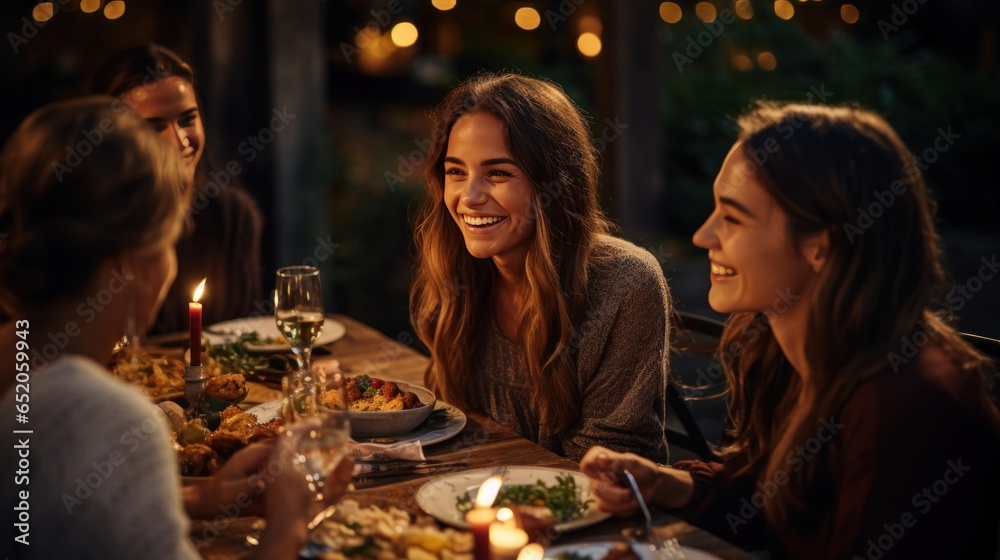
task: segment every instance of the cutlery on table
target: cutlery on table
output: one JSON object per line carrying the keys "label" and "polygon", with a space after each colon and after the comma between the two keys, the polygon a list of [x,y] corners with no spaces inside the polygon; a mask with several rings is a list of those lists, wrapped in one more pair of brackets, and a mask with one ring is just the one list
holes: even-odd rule
{"label": "cutlery on table", "polygon": [[665,540],[656,537],[653,531],[652,517],[635,479],[630,470],[626,469],[623,472],[623,477],[635,496],[644,517],[644,527],[632,530],[626,529],[621,532],[628,538],[633,546],[644,541],[649,549],[665,560],[685,560],[686,557],[675,538]]}

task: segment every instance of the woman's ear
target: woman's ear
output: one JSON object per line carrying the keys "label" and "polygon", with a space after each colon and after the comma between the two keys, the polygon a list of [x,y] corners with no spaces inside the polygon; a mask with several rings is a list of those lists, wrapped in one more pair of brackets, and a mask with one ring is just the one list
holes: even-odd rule
{"label": "woman's ear", "polygon": [[800,243],[800,251],[815,273],[819,273],[824,266],[829,255],[830,245],[830,230],[824,230],[807,236]]}

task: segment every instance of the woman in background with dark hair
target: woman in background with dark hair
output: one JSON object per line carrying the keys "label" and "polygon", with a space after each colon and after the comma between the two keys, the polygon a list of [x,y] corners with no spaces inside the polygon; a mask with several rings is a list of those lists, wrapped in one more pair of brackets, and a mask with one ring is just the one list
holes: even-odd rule
{"label": "woman in background with dark hair", "polygon": [[411,316],[418,334],[432,353],[425,382],[445,400],[485,414],[556,453],[577,459],[594,444],[666,459],[663,429],[669,326],[669,296],[660,266],[650,253],[612,235],[597,203],[598,163],[589,128],[576,106],[556,84],[523,76],[484,74],[471,79],[452,91],[438,109],[433,148],[425,174],[429,193],[414,230],[419,260],[411,293]]}
{"label": "woman in background with dark hair", "polygon": [[[1000,504],[1000,415],[986,388],[991,364],[933,311],[947,288],[933,222],[932,201],[913,157],[887,122],[871,112],[849,107],[761,104],[739,121],[740,135],[721,168],[714,187],[716,209],[694,236],[695,244],[708,250],[711,272],[709,302],[716,311],[732,314],[723,334],[720,353],[731,391],[729,409],[731,443],[724,449],[724,463],[682,462],[664,469],[645,459],[595,447],[585,456],[580,468],[593,479],[598,506],[618,514],[635,511],[636,499],[614,479],[624,467],[634,472],[646,499],[747,549],[769,548],[774,558],[995,558]],[[857,224],[858,209],[882,203],[882,214],[864,229]]]}
{"label": "woman in background with dark hair", "polygon": [[209,180],[201,111],[194,87],[194,76],[190,66],[168,49],[155,45],[128,48],[114,55],[94,74],[90,86],[91,93],[103,93],[117,97],[116,109],[130,110],[150,123],[177,150],[194,186],[184,194],[190,206],[189,226],[177,244],[179,274],[153,328],[153,332],[181,331],[187,328],[187,304],[196,285],[206,277],[208,290],[203,300],[205,322],[210,323],[250,315],[254,310],[254,302],[262,299],[260,260],[263,221],[257,202],[236,184],[219,185]]}
{"label": "woman in background with dark hair", "polygon": [[[258,443],[235,454],[206,482],[181,487],[171,432],[161,411],[136,389],[116,379],[106,370],[114,345],[130,321],[144,328],[153,320],[178,269],[174,249],[186,209],[181,193],[189,180],[175,153],[142,121],[126,111],[115,111],[112,97],[99,96],[48,105],[30,114],[8,141],[0,158],[0,232],[6,235],[0,247],[0,305],[14,319],[0,326],[1,405],[11,411],[30,394],[30,424],[18,424],[13,413],[1,417],[0,426],[7,432],[30,429],[30,489],[11,475],[0,486],[0,503],[9,516],[22,501],[30,503],[29,547],[14,542],[14,524],[5,522],[0,532],[12,558],[178,559],[199,558],[189,536],[188,516],[207,520],[236,515],[266,515],[269,524],[253,557],[295,559],[306,540],[312,497],[294,451],[296,425],[271,444]],[[27,361],[15,352],[26,345],[32,349],[51,348],[56,354],[45,367],[26,372]],[[332,501],[351,481],[352,460],[347,459],[328,478]],[[103,137],[74,167],[66,166],[66,146],[82,146],[97,129]],[[84,321],[78,310],[101,293],[101,308]],[[57,349],[54,336],[64,337]],[[14,377],[28,375],[28,383]]]}

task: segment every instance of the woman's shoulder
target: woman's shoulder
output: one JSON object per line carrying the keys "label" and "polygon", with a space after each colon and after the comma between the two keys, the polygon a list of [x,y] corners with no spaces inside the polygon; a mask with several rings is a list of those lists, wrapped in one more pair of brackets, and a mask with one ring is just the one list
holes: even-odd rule
{"label": "woman's shoulder", "polygon": [[103,422],[107,422],[109,418],[114,418],[117,423],[134,423],[156,414],[156,407],[145,397],[134,388],[116,379],[103,367],[89,359],[78,356],[68,356],[60,359],[35,374],[32,384],[33,401],[60,406],[71,406],[75,408],[91,410],[85,415],[97,421],[95,415],[101,417]]}
{"label": "woman's shoulder", "polygon": [[860,384],[848,400],[845,409],[845,417],[862,417],[875,413],[886,424],[904,420],[907,425],[914,426],[925,422],[940,428],[945,425],[972,424],[987,428],[1000,436],[1000,412],[990,398],[985,381],[978,372],[964,370],[953,356],[940,344],[929,342],[924,345],[889,357],[885,369]]}
{"label": "woman's shoulder", "polygon": [[591,254],[592,272],[638,275],[644,278],[663,277],[662,268],[654,255],[648,250],[638,246],[627,240],[609,235],[599,235],[595,241]]}

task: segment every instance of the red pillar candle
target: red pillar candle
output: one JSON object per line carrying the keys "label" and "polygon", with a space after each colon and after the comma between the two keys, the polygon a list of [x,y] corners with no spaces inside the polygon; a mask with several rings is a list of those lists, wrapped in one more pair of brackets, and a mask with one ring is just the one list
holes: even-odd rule
{"label": "red pillar candle", "polygon": [[475,560],[490,560],[490,526],[495,521],[496,510],[492,508],[472,508],[466,515],[466,520],[469,526],[469,529],[474,538],[474,546]]}
{"label": "red pillar candle", "polygon": [[203,279],[194,292],[193,297],[193,301],[189,303],[189,324],[190,346],[190,366],[201,366],[201,342],[202,320],[202,305],[198,302],[203,293],[207,279]]}
{"label": "red pillar candle", "polygon": [[466,515],[466,520],[474,537],[475,551],[475,560],[490,560],[490,526],[496,519],[497,509],[491,508],[503,483],[503,477],[498,475],[488,478],[478,489],[475,501],[475,505]]}

